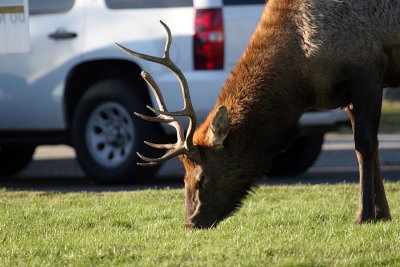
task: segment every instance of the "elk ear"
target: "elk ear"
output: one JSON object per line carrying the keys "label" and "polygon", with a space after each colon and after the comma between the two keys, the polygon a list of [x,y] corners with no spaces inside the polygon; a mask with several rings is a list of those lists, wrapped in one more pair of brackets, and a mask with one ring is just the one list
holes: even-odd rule
{"label": "elk ear", "polygon": [[226,107],[224,106],[219,106],[218,109],[213,118],[207,133],[207,135],[209,143],[212,147],[219,148],[223,148],[223,143],[229,132],[230,127],[229,125],[228,112]]}

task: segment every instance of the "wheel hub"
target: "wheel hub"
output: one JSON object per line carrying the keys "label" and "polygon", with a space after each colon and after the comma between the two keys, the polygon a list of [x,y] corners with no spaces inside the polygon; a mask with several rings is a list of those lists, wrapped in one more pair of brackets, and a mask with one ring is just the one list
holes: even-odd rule
{"label": "wheel hub", "polygon": [[115,147],[122,147],[126,144],[127,140],[127,132],[125,128],[124,130],[124,125],[120,124],[116,125],[114,125],[107,127],[105,134],[106,140],[107,143]]}
{"label": "wheel hub", "polygon": [[89,118],[86,130],[86,139],[90,153],[94,160],[105,167],[116,167],[123,164],[129,156],[133,148],[134,132],[134,127],[132,121],[131,116],[125,108],[124,106],[117,102],[107,102],[98,106],[91,114]]}

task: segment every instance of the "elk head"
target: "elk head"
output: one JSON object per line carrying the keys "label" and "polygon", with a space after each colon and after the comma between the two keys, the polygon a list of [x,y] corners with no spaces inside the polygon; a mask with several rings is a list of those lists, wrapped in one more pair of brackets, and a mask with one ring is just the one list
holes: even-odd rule
{"label": "elk head", "polygon": [[[203,228],[212,227],[228,216],[240,206],[244,197],[248,194],[253,183],[248,179],[244,179],[243,174],[237,170],[239,163],[229,160],[234,152],[224,149],[224,143],[228,136],[230,127],[227,108],[222,105],[215,108],[201,127],[196,130],[196,116],[190,98],[188,83],[182,72],[171,60],[169,54],[171,43],[171,32],[167,25],[160,21],[167,33],[167,39],[164,54],[162,58],[137,53],[117,44],[121,49],[132,56],[160,64],[171,70],[177,77],[181,86],[184,102],[184,108],[177,112],[168,112],[160,90],[158,86],[150,74],[144,71],[140,73],[153,91],[160,110],[147,106],[157,116],[151,117],[142,114],[134,113],[139,117],[149,121],[166,123],[175,128],[177,135],[177,142],[173,144],[156,144],[145,141],[146,144],[154,148],[167,150],[161,158],[149,158],[138,153],[138,156],[145,162],[137,164],[144,166],[153,166],[179,155],[186,171],[185,180],[185,227]],[[179,123],[176,118],[180,116],[185,116],[189,118],[189,126],[185,136],[183,128]]]}

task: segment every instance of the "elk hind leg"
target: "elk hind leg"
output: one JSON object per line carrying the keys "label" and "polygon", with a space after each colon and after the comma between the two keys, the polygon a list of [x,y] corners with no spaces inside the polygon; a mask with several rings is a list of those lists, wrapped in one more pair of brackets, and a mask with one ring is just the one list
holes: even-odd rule
{"label": "elk hind leg", "polygon": [[381,174],[379,160],[379,156],[377,153],[374,160],[374,179],[375,201],[375,207],[376,219],[379,220],[391,220],[391,216],[390,211],[385,192],[383,181]]}
{"label": "elk hind leg", "polygon": [[380,175],[378,153],[378,140],[377,136],[378,132],[382,101],[382,92],[379,79],[374,80],[370,77],[377,77],[369,72],[362,77],[369,77],[363,79],[353,80],[350,84],[352,104],[352,108],[349,108],[349,114],[353,129],[356,153],[359,164],[359,173],[360,177],[359,184],[359,192],[358,211],[356,217],[356,223],[361,223],[376,220],[376,211],[379,210],[381,216],[381,210],[387,217],[388,207],[386,208],[383,200],[384,192],[383,183]]}

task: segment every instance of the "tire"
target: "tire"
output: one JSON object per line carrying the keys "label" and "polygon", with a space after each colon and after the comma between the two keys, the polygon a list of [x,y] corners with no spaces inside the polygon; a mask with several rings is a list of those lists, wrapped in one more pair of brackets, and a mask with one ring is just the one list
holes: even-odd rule
{"label": "tire", "polygon": [[72,142],[76,152],[78,161],[87,176],[100,183],[131,182],[154,176],[158,169],[157,167],[141,167],[136,164],[139,160],[136,151],[148,153],[147,147],[144,144],[143,140],[156,140],[157,134],[161,129],[158,125],[144,121],[133,115],[134,111],[144,113],[144,109],[146,104],[142,97],[135,92],[138,88],[126,81],[118,80],[107,80],[93,84],[83,96],[78,104],[73,120],[72,127]]}
{"label": "tire", "polygon": [[272,165],[270,171],[270,176],[294,176],[299,175],[305,172],[317,159],[321,151],[324,139],[324,134],[316,134],[312,135],[303,136],[296,140],[294,144],[288,149],[282,153],[277,155],[272,161]]}
{"label": "tire", "polygon": [[31,144],[19,145],[11,145],[7,144],[5,145],[0,145],[0,176],[12,176],[20,171],[24,168],[31,162],[36,146]]}

